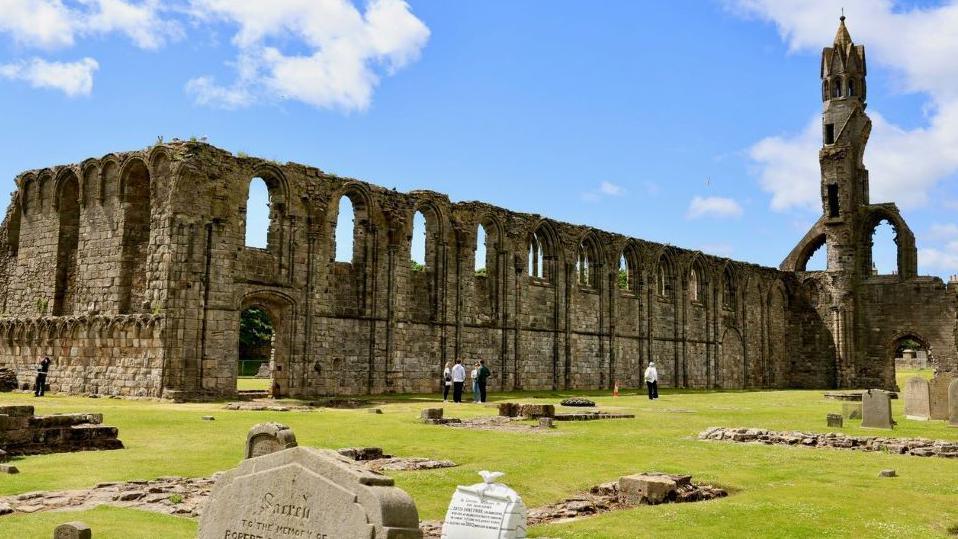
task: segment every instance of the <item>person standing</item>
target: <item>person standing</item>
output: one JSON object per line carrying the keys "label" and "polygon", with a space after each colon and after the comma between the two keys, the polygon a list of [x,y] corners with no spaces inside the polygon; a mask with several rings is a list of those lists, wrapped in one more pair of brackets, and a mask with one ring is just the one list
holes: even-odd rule
{"label": "person standing", "polygon": [[453,388],[453,401],[456,403],[461,403],[463,389],[466,377],[466,372],[461,359],[456,359],[455,364],[452,368],[451,373]]}
{"label": "person standing", "polygon": [[476,362],[473,367],[470,373],[470,378],[472,387],[473,399],[473,403],[479,403],[479,384],[478,380],[479,366],[480,366],[478,362]]}
{"label": "person standing", "polygon": [[47,375],[51,361],[48,356],[44,356],[37,365],[37,374],[35,382],[34,392],[36,397],[42,397],[44,394]]}
{"label": "person standing", "polygon": [[486,402],[487,394],[487,382],[488,378],[491,374],[491,371],[484,365],[484,360],[480,360],[478,364],[479,366],[479,370],[477,378],[479,394],[479,402],[484,403]]}
{"label": "person standing", "polygon": [[648,396],[650,400],[656,399],[658,398],[657,383],[657,370],[654,362],[650,361],[649,365],[645,371],[644,375],[648,390]]}
{"label": "person standing", "polygon": [[452,379],[451,372],[452,362],[446,362],[443,373],[442,384],[443,382],[443,402],[447,402],[450,389],[452,385]]}

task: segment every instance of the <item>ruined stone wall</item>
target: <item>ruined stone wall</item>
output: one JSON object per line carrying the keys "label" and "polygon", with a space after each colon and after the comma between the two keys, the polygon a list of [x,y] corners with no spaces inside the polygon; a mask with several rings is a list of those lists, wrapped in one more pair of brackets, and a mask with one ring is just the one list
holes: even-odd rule
{"label": "ruined stone wall", "polygon": [[0,320],[0,363],[15,370],[20,389],[32,389],[35,381],[37,364],[42,356],[48,356],[53,360],[46,380],[51,390],[77,394],[116,395],[143,397],[159,397],[162,393],[164,350],[162,337],[163,319],[149,315],[124,315],[119,316],[43,317]]}
{"label": "ruined stone wall", "polygon": [[[790,337],[817,315],[791,274],[474,202],[453,203],[437,192],[401,193],[307,167],[233,155],[205,144],[176,142],[69,166],[26,173],[18,178],[19,192],[5,222],[4,321],[21,326],[40,316],[53,321],[141,313],[163,319],[152,339],[135,339],[118,358],[102,340],[75,345],[68,338],[52,348],[63,370],[89,373],[84,387],[125,376],[138,392],[158,393],[133,363],[162,358],[162,385],[165,397],[225,395],[235,392],[240,312],[253,305],[270,314],[275,330],[273,383],[279,394],[302,395],[438,391],[443,364],[460,357],[467,363],[484,358],[493,372],[492,389],[604,388],[642,385],[642,372],[651,359],[657,362],[663,387],[758,387],[829,386],[835,378],[827,340]],[[270,190],[270,223],[266,249],[244,246],[249,181],[262,177]],[[354,210],[353,256],[350,262],[335,262],[336,225],[342,197],[348,197]],[[63,256],[62,225],[75,181],[80,215],[76,256]],[[409,261],[415,212],[426,216],[426,265],[414,269]],[[15,338],[0,361],[33,363],[38,352]],[[486,236],[485,274],[475,273],[477,230],[482,225]],[[530,275],[530,246],[543,252]],[[76,264],[75,281],[57,278],[72,271],[63,265]],[[624,258],[628,280],[620,287],[620,261]],[[59,296],[60,313],[49,312]],[[66,384],[67,391],[88,391]]]}

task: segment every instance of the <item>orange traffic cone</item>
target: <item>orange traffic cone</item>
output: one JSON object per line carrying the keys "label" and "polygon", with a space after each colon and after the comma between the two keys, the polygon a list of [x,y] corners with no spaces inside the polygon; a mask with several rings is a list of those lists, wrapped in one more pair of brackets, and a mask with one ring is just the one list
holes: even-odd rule
{"label": "orange traffic cone", "polygon": [[614,385],[613,393],[613,397],[618,397],[619,395],[619,387],[617,381]]}

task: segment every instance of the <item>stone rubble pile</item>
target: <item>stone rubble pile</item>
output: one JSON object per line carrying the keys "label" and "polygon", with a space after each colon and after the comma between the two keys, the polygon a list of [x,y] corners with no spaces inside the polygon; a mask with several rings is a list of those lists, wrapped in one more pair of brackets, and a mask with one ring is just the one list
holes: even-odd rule
{"label": "stone rubble pile", "polygon": [[594,401],[584,398],[568,398],[561,401],[559,405],[569,407],[593,407],[597,405]]}
{"label": "stone rubble pile", "polygon": [[7,367],[0,367],[0,392],[9,392],[17,389],[18,385],[17,379],[15,371]]}
{"label": "stone rubble pile", "polygon": [[898,438],[871,436],[850,436],[838,433],[806,433],[795,431],[773,431],[757,428],[732,428],[710,427],[697,436],[701,440],[726,441],[744,443],[760,443],[770,445],[783,445],[845,449],[873,452],[880,452],[925,457],[958,458],[958,442],[926,439],[922,438]]}

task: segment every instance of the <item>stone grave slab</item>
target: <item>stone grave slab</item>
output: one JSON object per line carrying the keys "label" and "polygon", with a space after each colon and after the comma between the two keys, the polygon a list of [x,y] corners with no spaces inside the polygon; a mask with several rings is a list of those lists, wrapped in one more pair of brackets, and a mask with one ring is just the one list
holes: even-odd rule
{"label": "stone grave slab", "polygon": [[418,511],[412,498],[394,485],[393,479],[375,472],[331,450],[302,447],[293,448],[245,460],[237,467],[224,473],[216,482],[200,521],[198,537],[202,539],[245,539],[256,537],[275,539],[294,537],[305,539],[421,539]]}
{"label": "stone grave slab", "polygon": [[930,417],[930,394],[928,381],[923,378],[915,376],[910,378],[906,381],[904,395],[904,412],[907,419],[916,420],[928,420]]}
{"label": "stone grave slab", "polygon": [[90,527],[84,523],[76,521],[63,524],[56,527],[54,531],[54,539],[92,539],[92,531]]}
{"label": "stone grave slab", "polygon": [[832,427],[843,428],[843,415],[839,414],[829,413],[826,417],[828,427]]}
{"label": "stone grave slab", "polygon": [[930,418],[933,420],[942,420],[947,421],[949,417],[948,408],[948,389],[951,382],[955,379],[954,375],[947,373],[939,373],[929,381],[930,405]]}
{"label": "stone grave slab", "polygon": [[877,389],[869,389],[862,394],[862,409],[863,413],[862,428],[892,429],[893,425],[891,414],[890,394],[886,391]]}
{"label": "stone grave slab", "polygon": [[494,483],[495,479],[501,477],[502,473],[481,471],[484,482],[470,486],[458,486],[448,508],[442,528],[442,539],[522,539],[526,537],[527,512],[521,498],[511,489],[500,483]]}
{"label": "stone grave slab", "polygon": [[949,385],[949,389],[948,393],[949,399],[949,426],[958,427],[958,379],[954,379]]}
{"label": "stone grave slab", "polygon": [[273,422],[269,423],[256,424],[248,433],[246,445],[245,458],[253,458],[273,453],[297,446],[297,442],[294,434],[291,428],[283,424]]}

